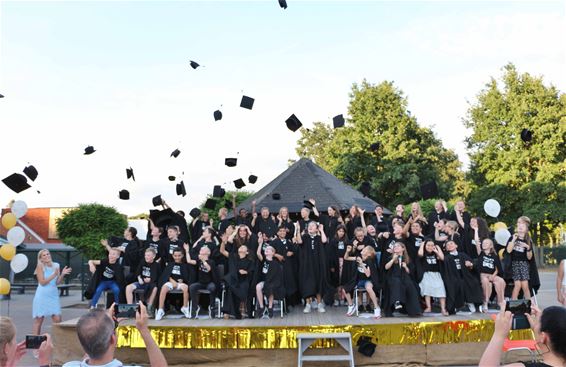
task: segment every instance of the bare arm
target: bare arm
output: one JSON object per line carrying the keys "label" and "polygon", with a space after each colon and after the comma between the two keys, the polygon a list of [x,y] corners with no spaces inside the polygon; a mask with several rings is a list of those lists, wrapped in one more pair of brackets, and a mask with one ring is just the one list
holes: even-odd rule
{"label": "bare arm", "polygon": [[220,246],[220,253],[224,256],[228,258],[229,256],[229,254],[225,247],[226,247],[227,237],[225,233],[222,238],[222,240]]}
{"label": "bare arm", "polygon": [[517,234],[513,235],[512,240],[508,243],[506,247],[506,251],[511,254],[515,245],[515,242],[517,238]]}
{"label": "bare arm", "polygon": [[322,224],[319,224],[319,230],[321,237],[321,242],[325,244],[327,243],[327,239],[326,235],[324,231],[324,228]]}
{"label": "bare arm", "polygon": [[[256,250],[257,257],[259,261],[263,261],[263,257],[261,253],[262,245],[262,243],[260,243],[258,245],[257,252]],[[259,238],[258,237],[258,241],[259,243]]]}
{"label": "bare arm", "polygon": [[435,252],[438,257],[439,260],[444,261],[444,254],[442,250],[441,251],[440,247],[435,245]]}
{"label": "bare arm", "polygon": [[168,364],[162,352],[154,340],[149,329],[147,325],[148,320],[148,316],[146,308],[140,300],[139,305],[139,311],[136,312],[136,325],[144,342],[147,352],[149,360],[149,365],[159,367],[167,367]]}
{"label": "bare arm", "polygon": [[36,269],[36,275],[38,280],[38,284],[45,285],[50,284],[48,283],[59,275],[59,271],[58,270],[53,272],[49,277],[45,278],[43,272],[43,265],[39,263]]}
{"label": "bare arm", "polygon": [[562,283],[565,275],[564,272],[564,264],[566,260],[562,260],[560,263],[556,280],[556,286],[558,298],[558,302],[562,303],[563,299],[566,295],[562,293]]}
{"label": "bare arm", "polygon": [[302,238],[300,234],[300,227],[299,223],[295,223],[295,242],[298,244],[302,244]]}
{"label": "bare arm", "polygon": [[393,254],[392,258],[389,262],[385,264],[385,269],[388,270],[391,268],[397,259],[398,258],[396,254]]}
{"label": "bare arm", "polygon": [[352,246],[348,245],[344,256],[344,260],[350,261],[354,261],[357,259],[353,256],[351,256]]}
{"label": "bare arm", "polygon": [[421,245],[418,250],[418,255],[419,257],[423,257],[424,255],[424,247],[426,246],[422,245]]}

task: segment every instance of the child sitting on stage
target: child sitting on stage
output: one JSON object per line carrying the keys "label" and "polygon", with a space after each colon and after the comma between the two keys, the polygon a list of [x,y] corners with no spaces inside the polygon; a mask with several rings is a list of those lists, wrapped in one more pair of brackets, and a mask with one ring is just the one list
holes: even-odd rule
{"label": "child sitting on stage", "polygon": [[465,253],[458,251],[458,246],[454,240],[448,240],[446,243],[445,266],[445,286],[447,293],[447,309],[450,314],[455,314],[458,308],[462,307],[467,303],[470,311],[475,313],[476,309],[475,304],[481,304],[483,300],[480,283],[477,277],[472,272],[473,266],[472,259]]}
{"label": "child sitting on stage", "polygon": [[160,287],[159,307],[156,313],[155,320],[161,320],[165,314],[164,310],[165,300],[168,293],[173,290],[181,290],[183,295],[183,307],[180,309],[186,318],[190,318],[188,305],[189,293],[189,289],[188,285],[189,275],[187,265],[184,261],[183,252],[182,248],[175,248],[172,253],[173,262],[169,263],[162,274],[160,281],[161,289]]}
{"label": "child sitting on stage", "polygon": [[245,311],[249,288],[253,274],[254,262],[250,257],[248,249],[246,245],[242,245],[237,249],[237,253],[234,252],[230,253],[226,250],[227,239],[229,236],[227,232],[222,235],[222,241],[220,247],[220,253],[228,259],[228,274],[224,277],[227,287],[222,310],[226,319],[233,315],[237,319],[241,319]]}
{"label": "child sitting on stage", "polygon": [[257,254],[258,260],[262,263],[259,267],[258,282],[256,286],[256,293],[258,305],[258,317],[263,317],[265,312],[264,297],[264,293],[268,298],[268,318],[273,318],[273,301],[275,297],[278,299],[282,299],[284,295],[282,291],[283,285],[283,279],[282,266],[278,261],[274,259],[275,250],[271,245],[266,246],[264,251],[265,257],[262,255],[261,246],[258,247]]}
{"label": "child sitting on stage", "polygon": [[121,253],[117,248],[109,248],[108,259],[98,260],[89,260],[88,264],[91,272],[95,274],[92,276],[96,279],[97,283],[95,291],[90,304],[90,308],[95,308],[103,291],[107,290],[111,290],[113,294],[115,303],[120,302],[120,291],[123,286],[124,278],[123,267],[120,265],[119,260]]}
{"label": "child sitting on stage", "polygon": [[139,265],[135,274],[137,281],[128,285],[126,288],[126,300],[129,305],[134,303],[133,294],[136,289],[142,289],[144,292],[144,297],[147,301],[148,309],[149,314],[153,313],[153,305],[157,291],[156,284],[158,280],[160,271],[160,265],[155,261],[156,253],[155,249],[150,247],[145,250],[144,259]]}
{"label": "child sitting on stage", "polygon": [[[212,309],[216,298],[217,284],[219,280],[215,262],[210,258],[211,252],[210,248],[206,247],[201,247],[198,255],[198,259],[192,260],[188,251],[187,254],[187,262],[192,265],[196,266],[196,276],[195,282],[190,285],[191,311],[191,318],[197,318],[200,309],[199,304],[199,290],[206,289],[210,294],[210,306]],[[213,316],[215,312],[211,312],[211,316]]]}
{"label": "child sitting on stage", "polygon": [[[355,261],[357,266],[356,285],[357,289],[365,289],[374,306],[374,318],[379,319],[381,316],[381,310],[379,305],[379,301],[375,292],[374,285],[378,283],[377,274],[377,267],[374,262],[375,258],[375,250],[372,246],[367,246],[360,252],[360,256],[354,256],[349,252],[345,253],[344,260],[349,261]],[[356,307],[353,303],[350,293],[351,289],[345,289],[346,291],[345,296],[348,303],[348,307],[347,316],[352,316],[356,311]]]}
{"label": "child sitting on stage", "polygon": [[480,252],[477,261],[480,274],[480,278],[484,294],[483,310],[484,314],[488,312],[488,305],[491,295],[493,286],[495,286],[498,304],[501,306],[504,301],[505,281],[498,275],[502,273],[502,268],[500,260],[495,250],[493,241],[489,238],[485,238],[481,244],[482,248],[482,252]]}
{"label": "child sitting on stage", "polygon": [[421,260],[422,266],[424,272],[423,277],[419,285],[420,286],[421,294],[425,299],[426,306],[425,313],[431,312],[431,298],[434,297],[440,299],[441,310],[441,314],[445,316],[449,314],[446,310],[446,292],[443,280],[441,274],[441,265],[444,260],[444,254],[439,246],[435,245],[433,240],[427,238],[424,245],[419,247],[418,255]]}
{"label": "child sitting on stage", "polygon": [[389,312],[392,306],[396,310],[400,310],[404,306],[406,311],[409,316],[416,316],[422,313],[419,300],[419,292],[414,277],[415,268],[407,252],[405,244],[398,242],[393,245],[391,259],[385,265],[388,296],[387,311]]}

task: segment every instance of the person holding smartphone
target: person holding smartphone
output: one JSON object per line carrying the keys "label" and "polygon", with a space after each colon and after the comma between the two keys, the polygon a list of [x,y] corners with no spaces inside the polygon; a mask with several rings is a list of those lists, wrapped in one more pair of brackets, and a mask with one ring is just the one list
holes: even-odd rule
{"label": "person holding smartphone", "polygon": [[[0,367],[9,367],[19,365],[21,358],[25,355],[26,351],[30,345],[26,345],[26,341],[16,342],[16,335],[17,331],[15,325],[9,317],[0,316]],[[39,346],[37,355],[39,367],[50,366],[53,346],[49,334],[44,334],[45,339]],[[37,335],[27,337],[42,337]]]}
{"label": "person holding smartphone", "polygon": [[[521,362],[505,365],[509,367],[543,367],[566,366],[566,308],[559,306],[554,306],[548,307],[542,311],[535,306],[531,306],[531,314],[525,314],[534,333],[536,342],[542,358],[542,362]],[[479,367],[487,367],[500,366],[501,357],[505,340],[508,336],[511,329],[514,316],[512,312],[506,310],[505,303],[495,321],[495,329],[492,337],[480,360]]]}

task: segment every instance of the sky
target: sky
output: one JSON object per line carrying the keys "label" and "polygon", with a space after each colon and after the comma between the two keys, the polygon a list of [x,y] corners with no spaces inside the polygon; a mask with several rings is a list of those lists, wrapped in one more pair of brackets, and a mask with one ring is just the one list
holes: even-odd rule
{"label": "sky", "polygon": [[[0,176],[4,178],[32,163],[40,173],[32,188],[17,194],[0,183],[0,205],[4,206],[12,199],[25,201],[29,207],[71,207],[83,203],[96,202],[116,207],[122,213],[133,215],[150,210],[152,197],[159,194],[175,209],[189,210],[201,203],[218,183],[228,190],[234,189],[233,180],[257,174],[258,182],[245,188],[256,192],[288,167],[288,159],[297,159],[295,146],[300,134],[289,131],[283,121],[294,113],[308,129],[316,120],[330,123],[334,115],[347,113],[351,85],[365,79],[372,83],[392,80],[408,99],[408,108],[420,124],[431,128],[447,147],[456,151],[465,169],[469,162],[463,141],[469,133],[461,123],[469,106],[491,77],[500,77],[504,65],[512,61],[520,71],[543,77],[546,82],[566,91],[566,9],[564,1],[309,1],[287,0],[288,9],[281,9],[276,1],[178,1],[167,2],[69,1],[54,2],[0,1],[0,93],[6,97],[0,100]],[[170,174],[183,179],[189,195],[182,197],[175,195],[175,182],[167,181]],[[238,107],[243,94],[256,98],[252,111]],[[238,157],[238,167],[224,167],[224,157]],[[126,180],[125,168],[133,167],[136,181]],[[120,189],[130,190],[130,201],[118,199]],[[90,156],[82,155],[85,147],[92,144],[97,151]],[[212,112],[220,108],[224,119],[215,123]],[[191,59],[203,65],[194,71],[188,64]],[[169,156],[177,147],[182,152],[177,159]]]}

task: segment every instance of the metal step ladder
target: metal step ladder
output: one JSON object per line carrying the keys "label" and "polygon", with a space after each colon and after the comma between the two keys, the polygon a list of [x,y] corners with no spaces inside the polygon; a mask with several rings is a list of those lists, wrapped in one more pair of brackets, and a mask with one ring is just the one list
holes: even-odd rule
{"label": "metal step ladder", "polygon": [[[298,366],[302,367],[304,361],[348,361],[350,366],[350,367],[354,367],[354,363],[351,333],[301,333],[297,334],[298,346]],[[329,355],[311,355],[305,356],[304,353],[315,341],[320,339],[333,339],[349,354]]]}

